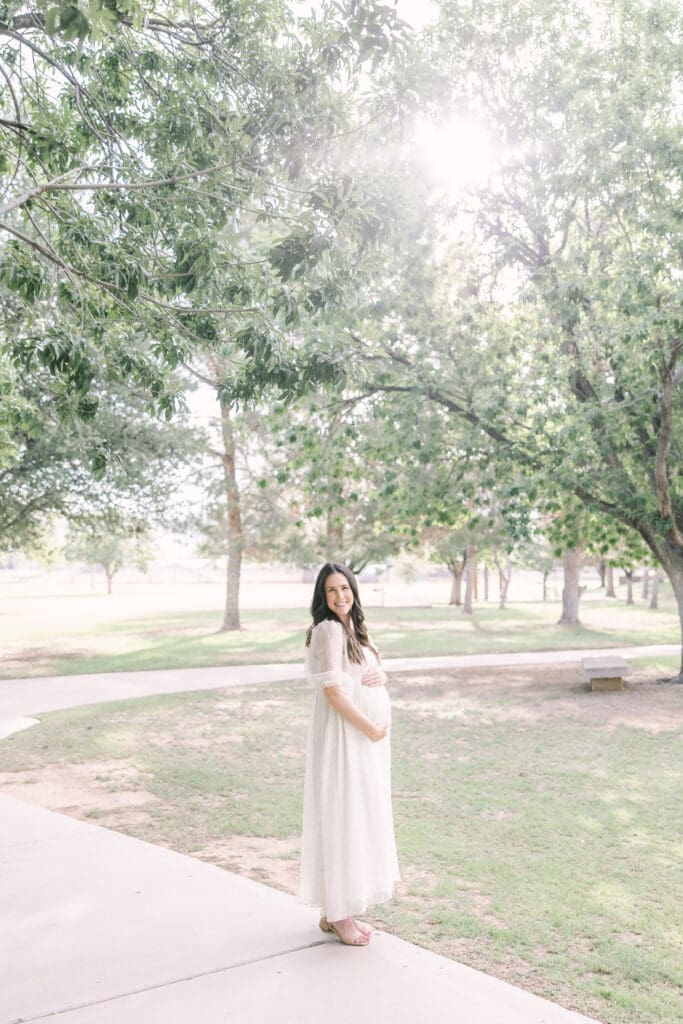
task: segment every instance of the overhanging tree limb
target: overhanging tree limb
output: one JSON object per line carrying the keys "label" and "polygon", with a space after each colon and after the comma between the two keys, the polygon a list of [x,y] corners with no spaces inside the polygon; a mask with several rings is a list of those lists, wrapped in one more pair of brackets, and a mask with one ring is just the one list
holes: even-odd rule
{"label": "overhanging tree limb", "polygon": [[675,543],[683,547],[683,534],[679,528],[672,504],[669,479],[668,462],[673,437],[672,418],[673,374],[678,356],[678,346],[676,346],[668,362],[662,369],[662,387],[660,403],[660,429],[655,460],[655,474],[660,511],[664,519],[670,522],[671,535]]}
{"label": "overhanging tree limb", "polygon": [[215,175],[235,167],[242,159],[236,159],[204,169],[196,169],[190,172],[147,181],[135,182],[117,182],[111,181],[66,183],[63,179],[69,176],[87,173],[97,173],[104,168],[95,166],[84,166],[72,168],[57,178],[34,187],[0,207],[0,217],[47,193],[60,192],[99,192],[114,191],[134,192],[174,185]]}

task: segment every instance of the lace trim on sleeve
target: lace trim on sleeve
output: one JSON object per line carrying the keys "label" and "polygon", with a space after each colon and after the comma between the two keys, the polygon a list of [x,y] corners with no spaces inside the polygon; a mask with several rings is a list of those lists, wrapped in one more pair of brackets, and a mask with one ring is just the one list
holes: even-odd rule
{"label": "lace trim on sleeve", "polygon": [[309,674],[309,678],[315,685],[323,688],[331,686],[336,686],[349,687],[352,683],[351,677],[348,672],[338,671],[314,673]]}

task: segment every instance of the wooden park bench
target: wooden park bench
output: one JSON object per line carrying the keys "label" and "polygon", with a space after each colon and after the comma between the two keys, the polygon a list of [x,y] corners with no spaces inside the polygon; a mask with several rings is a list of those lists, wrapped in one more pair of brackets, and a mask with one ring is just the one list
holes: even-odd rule
{"label": "wooden park bench", "polygon": [[588,657],[581,660],[581,666],[583,673],[590,679],[592,691],[615,691],[624,689],[623,679],[632,672],[631,666],[619,656]]}

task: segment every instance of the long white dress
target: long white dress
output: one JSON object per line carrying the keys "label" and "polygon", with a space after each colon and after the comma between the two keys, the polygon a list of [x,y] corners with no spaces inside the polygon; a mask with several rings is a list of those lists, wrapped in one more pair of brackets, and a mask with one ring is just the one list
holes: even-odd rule
{"label": "long white dress", "polygon": [[394,835],[391,795],[391,756],[389,735],[375,743],[330,706],[324,687],[338,684],[367,717],[381,725],[391,721],[391,708],[386,686],[362,687],[360,680],[369,667],[379,665],[374,652],[364,647],[364,664],[349,661],[343,628],[338,621],[324,620],[314,627],[306,659],[306,677],[313,685],[313,708],[307,747],[299,901],[319,908],[330,922],[362,914],[370,906],[388,900],[400,878]]}

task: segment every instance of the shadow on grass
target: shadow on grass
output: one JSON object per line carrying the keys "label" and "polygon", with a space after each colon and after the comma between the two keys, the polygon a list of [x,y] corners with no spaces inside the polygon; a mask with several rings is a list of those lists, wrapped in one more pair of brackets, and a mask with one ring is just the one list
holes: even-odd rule
{"label": "shadow on grass", "polygon": [[[223,619],[223,610],[214,608],[204,610],[172,613],[168,614],[160,613],[142,618],[138,616],[98,625],[98,633],[114,635],[122,634],[149,635],[159,634],[163,630],[164,635],[193,628],[203,628],[206,635],[218,632]],[[239,612],[243,627],[259,626],[263,629],[280,629],[285,626],[298,626],[302,631],[307,628],[310,618],[306,611],[299,609],[251,610]]]}
{"label": "shadow on grass", "polygon": [[[234,666],[265,663],[290,663],[304,660],[304,634],[310,618],[304,608],[278,610],[246,610],[242,616],[243,628],[238,631],[221,631],[222,613],[202,611],[149,614],[142,618],[98,624],[89,631],[61,638],[74,644],[72,649],[39,645],[14,650],[0,669],[0,677],[77,674],[165,669]],[[609,601],[586,605],[585,616],[595,616],[592,623],[572,627],[560,626],[554,619],[560,613],[556,605],[514,606],[504,609],[478,606],[473,615],[464,615],[456,605],[427,608],[372,608],[368,610],[371,633],[385,658],[434,657],[529,651],[568,650],[679,642],[677,617],[669,613],[649,618],[639,609],[620,608],[618,616],[609,621],[601,605],[612,611]]]}
{"label": "shadow on grass", "polygon": [[192,641],[185,637],[176,638],[162,637],[158,644],[140,648],[117,655],[95,655],[85,658],[81,661],[69,659],[68,663],[62,665],[62,657],[53,660],[48,667],[51,675],[111,672],[140,671],[159,669],[222,667],[278,662],[288,663],[302,660],[303,646],[299,635],[285,639],[279,638],[259,643],[257,647],[246,642],[241,647],[234,644],[225,649],[215,644],[202,647],[202,642],[225,638],[240,639],[247,631],[225,633],[213,632]]}

